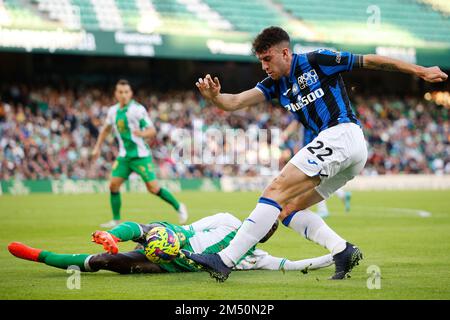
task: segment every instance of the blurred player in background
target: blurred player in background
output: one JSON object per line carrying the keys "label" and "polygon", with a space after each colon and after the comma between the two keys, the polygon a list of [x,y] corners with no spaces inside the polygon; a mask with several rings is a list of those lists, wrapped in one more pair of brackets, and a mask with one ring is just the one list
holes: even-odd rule
{"label": "blurred player in background", "polygon": [[[333,193],[343,202],[345,208],[345,212],[350,212],[351,196],[351,191],[346,191],[342,188],[340,188]],[[290,135],[299,130],[300,124],[297,120],[293,119],[288,126],[282,133],[281,137],[284,142],[288,140]],[[302,143],[301,147],[303,147],[310,143],[316,136],[312,130],[302,126],[303,130],[302,139],[303,143]],[[317,205],[317,214],[323,218],[329,217],[329,211],[325,200],[318,202]],[[294,155],[291,154],[288,160]]]}
{"label": "blurred player in background", "polygon": [[101,227],[106,228],[114,227],[120,223],[121,217],[121,201],[120,188],[123,182],[128,179],[129,175],[133,172],[137,173],[141,177],[145,184],[148,192],[156,195],[168,203],[178,212],[179,217],[179,221],[182,225],[188,220],[188,214],[185,205],[177,200],[170,191],[160,186],[156,180],[155,168],[153,162],[151,151],[145,140],[156,136],[156,130],[148,115],[146,108],[132,99],[133,92],[129,83],[127,80],[119,80],[115,87],[115,97],[118,103],[110,107],[105,123],[100,133],[92,153],[93,160],[97,159],[101,152],[101,147],[105,139],[113,127],[115,135],[119,142],[119,154],[113,165],[110,183],[110,201],[113,218],[111,221],[101,225]]}
{"label": "blurred player in background", "polygon": [[321,221],[319,216],[311,213],[310,207],[327,198],[362,171],[367,160],[368,151],[361,125],[352,108],[340,73],[359,68],[401,72],[415,75],[429,82],[443,82],[449,77],[436,66],[427,68],[387,57],[372,54],[361,55],[324,49],[294,55],[290,47],[290,36],[280,27],[270,27],[263,30],[253,41],[253,50],[267,76],[253,88],[236,94],[221,93],[221,87],[218,77],[213,78],[208,74],[203,78],[199,78],[196,84],[203,97],[219,108],[228,111],[234,111],[276,99],[283,108],[290,112],[307,128],[313,130],[317,137],[310,143],[302,148],[284,167],[279,174],[264,190],[254,209],[246,220],[229,246],[217,254],[195,254],[189,253],[185,255],[200,264],[214,277],[220,281],[226,281],[232,268],[242,255],[265,235],[277,218],[283,219],[283,223],[300,234],[304,233],[311,241],[325,245],[332,254],[335,264],[335,272],[331,279],[345,279],[362,258],[362,254],[358,247],[348,242]]}
{"label": "blurred player in background", "polygon": [[[19,258],[42,263],[57,268],[66,269],[70,266],[74,265],[79,267],[81,271],[90,272],[101,270],[107,270],[123,274],[138,273],[185,272],[193,272],[200,271],[199,267],[181,256],[168,263],[156,264],[147,259],[143,248],[146,244],[146,234],[155,227],[167,227],[176,233],[180,241],[180,247],[186,250],[199,253],[206,253],[219,252],[222,248],[226,247],[233,238],[241,224],[239,219],[228,213],[219,213],[206,217],[187,226],[183,226],[162,222],[155,222],[147,224],[140,224],[133,222],[126,222],[108,231],[96,231],[93,235],[93,242],[103,245],[107,253],[90,255],[86,254],[59,254],[29,247],[19,242],[10,243],[8,247],[10,253]],[[309,270],[327,267],[333,264],[333,260],[330,254],[319,257],[295,261],[271,256],[265,251],[252,247],[236,266],[234,270],[254,270],[258,269],[271,270],[301,271],[305,273]],[[131,252],[119,253],[117,242],[132,241],[139,243],[138,248]],[[260,243],[267,241],[277,229],[278,224],[275,223]]]}

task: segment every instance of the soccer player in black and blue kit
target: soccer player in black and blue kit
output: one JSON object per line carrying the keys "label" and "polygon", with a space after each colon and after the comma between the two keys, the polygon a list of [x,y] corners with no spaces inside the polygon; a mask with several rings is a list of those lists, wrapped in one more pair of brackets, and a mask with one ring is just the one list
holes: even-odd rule
{"label": "soccer player in black and blue kit", "polygon": [[344,279],[363,256],[356,246],[347,242],[328,227],[320,217],[312,213],[308,208],[328,197],[335,191],[361,172],[367,159],[367,149],[361,126],[352,109],[340,73],[359,68],[402,72],[415,75],[429,82],[443,82],[449,77],[437,67],[428,68],[373,54],[363,55],[327,50],[322,50],[301,54],[293,54],[290,48],[290,37],[284,30],[278,27],[269,27],[261,32],[253,41],[253,50],[268,76],[254,88],[237,94],[220,93],[221,87],[218,78],[212,79],[209,74],[204,78],[200,78],[196,84],[202,95],[214,105],[226,111],[233,111],[257,104],[267,100],[278,99],[280,105],[295,116],[306,127],[318,135],[297,153],[265,189],[255,208],[243,224],[229,246],[217,254],[185,254],[191,259],[203,266],[217,281],[225,281],[228,277],[231,269],[242,256],[265,235],[277,218],[304,237],[325,247],[332,253],[335,264],[335,272],[331,279]]}

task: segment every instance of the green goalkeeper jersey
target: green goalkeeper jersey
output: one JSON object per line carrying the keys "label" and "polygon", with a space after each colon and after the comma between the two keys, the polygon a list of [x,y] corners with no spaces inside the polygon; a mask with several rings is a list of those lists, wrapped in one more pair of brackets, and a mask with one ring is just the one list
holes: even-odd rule
{"label": "green goalkeeper jersey", "polygon": [[[206,217],[188,226],[181,226],[165,222],[157,222],[172,230],[178,235],[181,248],[196,253],[218,253],[228,246],[236,234],[241,225],[241,221],[232,215],[227,213],[219,213],[215,215]],[[198,268],[183,257],[179,257],[170,263],[159,265],[168,272],[187,272],[198,271]],[[235,264],[239,264],[244,259],[255,251],[255,247],[253,247]]]}
{"label": "green goalkeeper jersey", "polygon": [[[181,248],[195,253],[217,253],[227,247],[235,236],[242,223],[239,219],[228,213],[219,213],[214,215],[203,218],[189,225],[184,226],[158,221],[143,225],[133,222],[125,222],[111,230],[109,232],[123,241],[127,241],[131,240],[139,243],[145,246],[146,240],[146,233],[156,226],[163,226],[175,232],[179,239]],[[191,261],[181,256],[168,263],[161,263],[160,267],[169,272],[190,272],[199,270],[197,266]],[[251,268],[248,264],[253,265],[256,263],[254,257],[248,260],[247,258],[255,252],[255,247],[252,247],[235,265],[241,264],[240,269],[247,269]],[[144,255],[144,250],[141,251]]]}
{"label": "green goalkeeper jersey", "polygon": [[119,157],[134,158],[142,158],[151,156],[150,148],[143,138],[135,135],[134,132],[138,130],[142,130],[148,127],[152,127],[154,126],[145,107],[133,100],[132,100],[121,109],[119,104],[113,105],[109,110],[107,115],[106,124],[112,126],[114,129],[115,134],[119,142]]}

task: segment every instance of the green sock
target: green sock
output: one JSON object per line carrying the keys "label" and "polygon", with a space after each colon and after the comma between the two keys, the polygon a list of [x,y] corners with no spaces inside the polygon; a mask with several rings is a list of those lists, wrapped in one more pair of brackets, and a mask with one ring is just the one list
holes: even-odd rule
{"label": "green sock", "polygon": [[66,269],[70,266],[74,265],[79,267],[81,271],[85,271],[85,259],[91,255],[85,254],[58,254],[48,251],[42,251],[38,257],[38,261],[57,268]]}
{"label": "green sock", "polygon": [[140,225],[134,222],[125,222],[121,224],[113,228],[113,229],[107,232],[117,237],[123,241],[128,241],[137,239],[141,237],[142,236],[141,231]]}
{"label": "green sock", "polygon": [[114,220],[120,220],[121,197],[120,192],[111,192],[110,195],[110,202],[112,210]]}
{"label": "green sock", "polygon": [[174,207],[174,209],[178,211],[180,204],[170,192],[166,189],[161,187],[159,192],[157,194],[160,198],[167,202]]}

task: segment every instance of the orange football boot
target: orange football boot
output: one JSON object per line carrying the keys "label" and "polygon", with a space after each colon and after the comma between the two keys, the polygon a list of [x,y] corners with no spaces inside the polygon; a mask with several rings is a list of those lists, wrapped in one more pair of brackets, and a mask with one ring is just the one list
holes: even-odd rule
{"label": "orange football boot", "polygon": [[95,231],[92,235],[92,242],[103,245],[104,250],[112,254],[117,254],[119,250],[117,245],[117,241],[118,242],[122,240],[109,233],[105,231]]}
{"label": "orange football boot", "polygon": [[19,258],[32,261],[39,262],[38,258],[40,254],[43,250],[30,247],[22,243],[18,242],[13,242],[8,245],[8,249],[11,254]]}

